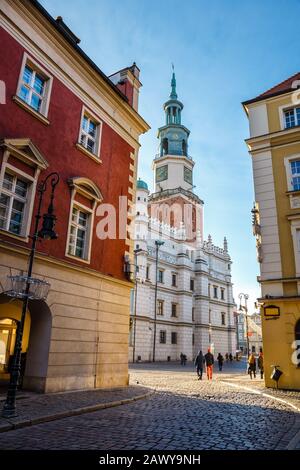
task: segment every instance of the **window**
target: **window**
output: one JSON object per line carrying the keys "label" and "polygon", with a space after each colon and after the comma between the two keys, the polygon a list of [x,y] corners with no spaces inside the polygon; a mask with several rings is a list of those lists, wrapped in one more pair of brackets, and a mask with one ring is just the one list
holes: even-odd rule
{"label": "window", "polygon": [[222,287],[221,290],[221,300],[225,300],[225,291]]}
{"label": "window", "polygon": [[164,282],[163,280],[164,276],[164,272],[163,270],[159,270],[158,273],[158,282],[162,283]]}
{"label": "window", "polygon": [[300,190],[300,160],[292,160],[294,161],[290,161],[290,164],[292,176],[292,184],[293,190]]}
{"label": "window", "polygon": [[177,286],[177,276],[176,274],[172,274],[172,286],[175,287]]}
{"label": "window", "polygon": [[24,219],[28,197],[29,183],[21,179],[16,175],[5,172],[0,195],[0,228],[2,229],[18,235],[22,234],[24,227]]}
{"label": "window", "polygon": [[147,266],[146,269],[146,279],[149,280],[150,280],[150,266]]}
{"label": "window", "polygon": [[18,99],[25,103],[35,111],[47,117],[52,83],[52,78],[32,59],[25,53],[19,79],[17,94]]}
{"label": "window", "polygon": [[160,330],[160,343],[162,344],[166,344],[166,331],[164,330]]}
{"label": "window", "polygon": [[214,298],[218,298],[218,288],[219,287],[215,286],[213,287],[214,297]]}
{"label": "window", "polygon": [[[92,243],[92,239],[94,223],[94,215],[96,210],[97,204],[103,200],[102,194],[98,186],[90,179],[78,176],[78,177],[68,178],[68,184],[72,190],[69,217],[69,225],[65,256],[74,256],[87,263],[90,263]],[[98,233],[99,239],[102,233]],[[80,197],[80,203],[78,200]]]}
{"label": "window", "polygon": [[69,239],[68,252],[69,254],[83,259],[87,258],[88,245],[88,241],[89,221],[89,214],[80,209],[76,207],[73,207]]}
{"label": "window", "polygon": [[172,303],[171,306],[171,316],[173,317],[177,317],[177,305],[176,303]]}
{"label": "window", "polygon": [[289,109],[285,111],[284,110],[285,128],[291,128],[300,125],[300,107],[298,107],[296,108]]}
{"label": "window", "polygon": [[99,149],[100,135],[101,127],[100,122],[95,119],[89,114],[86,112],[84,112],[82,117],[80,135],[80,139],[79,141],[82,146],[90,152],[98,157],[99,155]]}
{"label": "window", "polygon": [[195,309],[196,308],[192,307],[192,321],[196,320],[195,319]]}
{"label": "window", "polygon": [[171,332],[171,344],[177,344],[177,332]]}
{"label": "window", "polygon": [[196,344],[195,343],[195,336],[193,332],[192,337],[192,345]]}
{"label": "window", "polygon": [[194,291],[194,279],[190,279],[190,290],[193,291]]}
{"label": "window", "polygon": [[158,300],[157,303],[157,315],[163,316],[161,315],[163,315],[163,311],[164,303],[162,300]]}
{"label": "window", "polygon": [[221,314],[221,323],[222,325],[226,325],[226,315],[223,311]]}

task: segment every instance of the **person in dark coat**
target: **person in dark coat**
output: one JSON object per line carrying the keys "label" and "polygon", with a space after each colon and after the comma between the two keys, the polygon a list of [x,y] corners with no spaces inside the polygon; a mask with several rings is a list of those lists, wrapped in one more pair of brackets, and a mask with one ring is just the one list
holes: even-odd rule
{"label": "person in dark coat", "polygon": [[259,368],[260,372],[261,379],[263,379],[264,371],[264,364],[263,353],[261,352],[260,351],[259,356],[257,360],[258,370]]}
{"label": "person in dark coat", "polygon": [[213,367],[214,361],[214,357],[212,353],[211,352],[210,348],[208,348],[208,352],[205,355],[205,360],[207,376],[208,380],[212,380]]}
{"label": "person in dark coat", "polygon": [[198,377],[198,380],[202,380],[203,371],[203,367],[205,360],[202,351],[200,350],[197,355],[195,359],[195,365]]}
{"label": "person in dark coat", "polygon": [[221,354],[220,352],[217,357],[217,359],[219,367],[219,371],[222,371],[223,364],[224,360],[224,358]]}

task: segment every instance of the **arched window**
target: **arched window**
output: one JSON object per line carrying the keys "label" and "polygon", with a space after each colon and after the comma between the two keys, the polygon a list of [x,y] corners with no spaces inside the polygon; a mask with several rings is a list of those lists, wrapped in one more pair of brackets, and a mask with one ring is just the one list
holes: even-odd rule
{"label": "arched window", "polygon": [[163,155],[167,155],[168,153],[168,138],[164,137],[162,143]]}

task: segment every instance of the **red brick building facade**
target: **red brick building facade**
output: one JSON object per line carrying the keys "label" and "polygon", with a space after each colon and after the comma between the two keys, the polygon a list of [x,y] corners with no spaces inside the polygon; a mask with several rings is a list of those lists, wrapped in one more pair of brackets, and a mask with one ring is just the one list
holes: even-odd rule
{"label": "red brick building facade", "polygon": [[[0,244],[2,293],[0,308],[0,374],[7,379],[7,363],[12,352],[15,332],[15,321],[19,320],[20,304],[16,299],[12,303],[5,293],[5,279],[8,274],[26,270],[29,243],[37,207],[37,186],[52,171],[58,172],[60,179],[55,196],[56,230],[59,236],[57,240],[39,242],[34,274],[43,277],[52,284],[47,302],[31,302],[25,330],[23,349],[27,354],[24,384],[30,388],[47,391],[127,384],[127,342],[129,319],[129,297],[130,285],[124,274],[124,256],[131,254],[132,244],[128,238],[100,239],[96,229],[101,218],[96,210],[104,204],[111,204],[116,210],[117,228],[119,228],[119,197],[128,198],[127,212],[135,194],[136,168],[140,134],[148,130],[148,126],[137,112],[139,81],[139,70],[135,64],[108,78],[80,49],[78,40],[59,16],[56,21],[35,1],[15,2],[7,0],[1,3],[0,40],[1,48],[0,79],[5,87],[5,104],[0,105],[0,158],[1,162],[0,185]],[[42,212],[46,212],[49,198],[45,196]],[[10,343],[3,332],[9,329]]]}

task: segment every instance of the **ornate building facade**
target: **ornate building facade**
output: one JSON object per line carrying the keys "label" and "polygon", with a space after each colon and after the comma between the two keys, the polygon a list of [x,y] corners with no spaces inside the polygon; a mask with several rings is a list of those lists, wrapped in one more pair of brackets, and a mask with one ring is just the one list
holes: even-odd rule
{"label": "ornate building facade", "polygon": [[[250,135],[246,141],[247,147],[252,159],[254,188],[255,192],[255,205],[252,211],[253,217],[253,233],[256,239],[257,251],[257,259],[260,265],[260,275],[258,279],[261,286],[261,298],[260,298],[265,371],[265,382],[268,387],[300,390],[300,114],[299,95],[300,73],[299,72],[254,98],[244,102],[243,106],[248,118]],[[271,378],[274,365],[278,366],[282,374],[277,381]]]}
{"label": "ornate building facade", "polygon": [[233,312],[235,305],[232,292],[231,271],[231,260],[228,249],[226,237],[222,248],[215,246],[210,235],[207,241],[203,241],[203,202],[193,191],[193,174],[195,162],[188,154],[188,142],[190,131],[181,123],[181,113],[184,105],[177,98],[175,73],[173,73],[171,84],[171,95],[164,105],[165,117],[165,125],[158,129],[159,152],[153,161],[155,192],[150,194],[147,183],[141,180],[137,181],[135,231],[136,279],[135,299],[132,300],[129,361],[173,361],[179,359],[182,352],[190,361],[199,349],[206,350],[210,346],[215,353],[236,353],[236,336]]}

